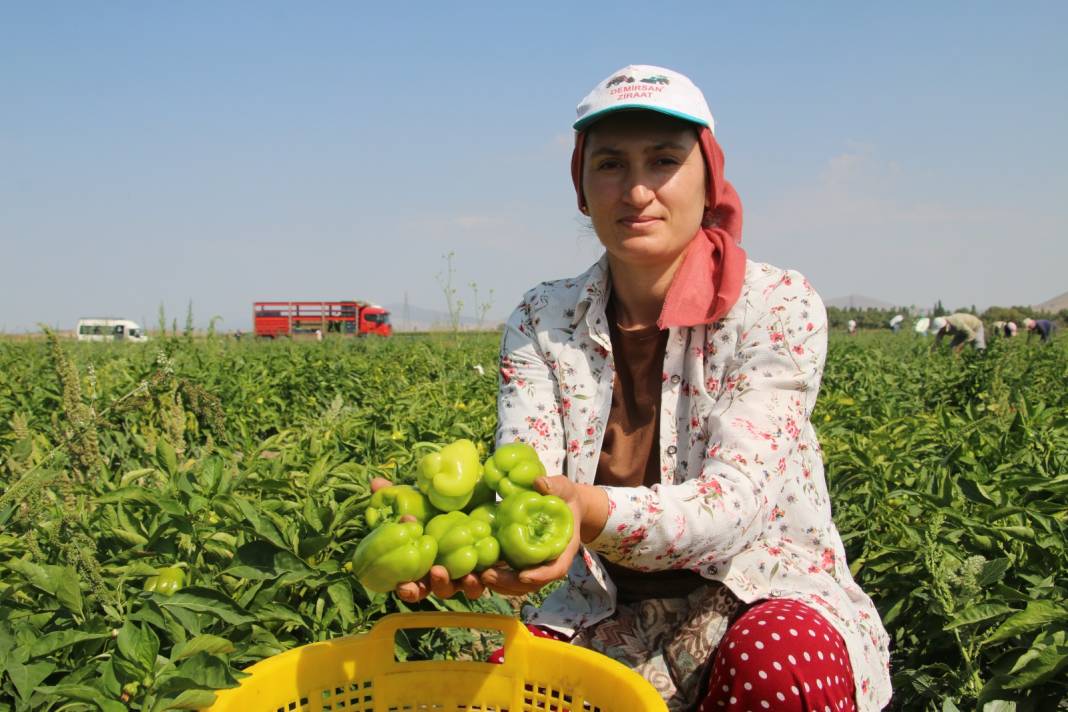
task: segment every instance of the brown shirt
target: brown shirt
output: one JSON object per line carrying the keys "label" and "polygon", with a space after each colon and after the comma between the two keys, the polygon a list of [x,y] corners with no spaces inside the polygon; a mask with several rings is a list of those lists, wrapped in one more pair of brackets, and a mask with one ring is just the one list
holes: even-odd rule
{"label": "brown shirt", "polygon": [[[636,329],[622,329],[617,323],[614,305],[610,299],[607,310],[615,370],[611,408],[600,453],[595,480],[596,485],[623,487],[651,486],[660,482],[659,437],[661,391],[663,364],[669,332],[653,325]],[[604,560],[605,567],[618,588],[618,599],[625,603],[649,598],[682,597],[706,583],[705,579],[692,571],[676,569],[652,572],[641,572]]]}

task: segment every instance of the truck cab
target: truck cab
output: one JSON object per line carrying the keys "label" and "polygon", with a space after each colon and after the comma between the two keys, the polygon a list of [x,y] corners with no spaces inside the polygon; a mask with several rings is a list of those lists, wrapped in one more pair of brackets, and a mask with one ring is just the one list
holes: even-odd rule
{"label": "truck cab", "polygon": [[392,333],[392,328],[389,319],[390,315],[388,311],[382,307],[377,305],[367,305],[360,310],[360,334],[370,334],[384,336],[390,336]]}

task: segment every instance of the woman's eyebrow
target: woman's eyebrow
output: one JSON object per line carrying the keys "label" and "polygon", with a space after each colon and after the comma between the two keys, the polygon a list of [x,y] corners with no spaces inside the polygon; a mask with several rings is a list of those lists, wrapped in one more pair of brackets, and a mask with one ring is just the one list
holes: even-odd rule
{"label": "woman's eyebrow", "polygon": [[679,150],[688,150],[686,146],[674,141],[664,141],[648,148],[646,152],[652,151],[656,151],[668,149]]}
{"label": "woman's eyebrow", "polygon": [[619,156],[623,154],[623,152],[619,150],[605,146],[603,147],[599,147],[592,150],[590,156],[594,157],[602,155],[615,156]]}
{"label": "woman's eyebrow", "polygon": [[[664,150],[674,150],[685,151],[689,149],[680,143],[671,140],[661,142],[645,148],[644,152],[649,153]],[[607,146],[603,146],[593,149],[590,154],[591,158],[602,155],[615,156],[620,156],[625,153],[621,150]]]}

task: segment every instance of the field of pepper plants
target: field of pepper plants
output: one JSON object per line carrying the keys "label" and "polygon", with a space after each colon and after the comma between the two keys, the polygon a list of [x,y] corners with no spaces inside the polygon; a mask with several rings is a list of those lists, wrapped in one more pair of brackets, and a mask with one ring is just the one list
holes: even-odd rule
{"label": "field of pepper plants", "polygon": [[[461,436],[473,440],[485,455],[495,429],[496,335],[486,334],[349,341],[300,342],[170,338],[144,344],[81,344],[53,339],[0,340],[0,710],[190,710],[211,704],[213,690],[234,685],[244,666],[294,646],[362,631],[387,612],[410,609],[393,596],[368,592],[351,574],[350,557],[368,529],[363,514],[375,475],[411,483],[421,455]],[[823,445],[837,521],[858,579],[877,602],[892,637],[896,709],[1056,710],[1068,707],[1068,344],[995,340],[986,353],[928,353],[930,342],[904,334],[832,335],[827,372],[814,419]],[[476,638],[462,631],[430,631],[398,640],[399,657],[452,657],[471,647]],[[495,596],[474,601],[426,599],[420,609],[470,609],[512,614],[520,602]]]}

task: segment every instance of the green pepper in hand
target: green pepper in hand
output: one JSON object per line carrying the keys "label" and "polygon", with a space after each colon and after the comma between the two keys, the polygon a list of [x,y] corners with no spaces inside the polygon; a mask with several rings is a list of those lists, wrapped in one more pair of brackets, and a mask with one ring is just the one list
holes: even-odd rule
{"label": "green pepper in hand", "polygon": [[496,522],[497,502],[489,502],[480,505],[470,510],[468,516],[473,519],[485,521],[490,526],[492,531],[496,532]]}
{"label": "green pepper in hand", "polygon": [[458,511],[454,511],[434,517],[427,525],[426,533],[436,539],[438,546],[438,551],[435,563],[445,567],[451,579],[458,579],[474,571],[481,571],[491,566],[500,559],[500,547],[493,535],[490,523]]}
{"label": "green pepper in hand", "polygon": [[485,481],[484,477],[480,477],[474,488],[471,499],[463,508],[463,512],[470,513],[480,506],[489,503],[491,504],[496,502],[497,494]]}
{"label": "green pepper in hand", "polygon": [[574,518],[570,508],[564,500],[554,495],[541,495],[537,491],[520,491],[504,498],[498,505],[495,522],[496,534],[504,560],[517,571],[550,561],[562,554],[570,542],[574,533]]}
{"label": "green pepper in hand", "polygon": [[370,532],[358,545],[353,556],[353,573],[368,590],[384,593],[391,591],[399,584],[420,579],[429,572],[437,553],[437,542],[433,537],[424,534],[422,525],[417,522],[388,522]]}
{"label": "green pepper in hand", "polygon": [[533,447],[527,443],[517,442],[499,446],[484,464],[484,478],[487,484],[494,489],[504,498],[521,491],[533,491],[533,482],[539,478],[546,475],[546,471]]}
{"label": "green pepper in hand", "polygon": [[365,513],[365,518],[369,527],[374,528],[384,523],[399,521],[402,516],[412,516],[421,524],[425,524],[436,512],[424,493],[409,485],[396,485],[381,488],[372,495]]}
{"label": "green pepper in hand", "polygon": [[438,452],[426,454],[420,461],[418,475],[418,486],[428,497],[433,506],[445,512],[459,510],[465,507],[471,501],[477,484],[482,476],[482,469],[475,444],[468,439],[460,439],[444,447]]}
{"label": "green pepper in hand", "polygon": [[182,568],[175,566],[161,568],[157,570],[156,574],[147,578],[144,583],[143,590],[151,592],[156,592],[168,596],[172,595],[184,586],[185,576]]}

